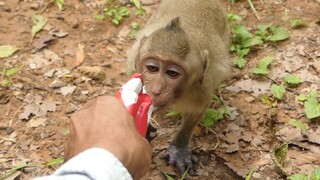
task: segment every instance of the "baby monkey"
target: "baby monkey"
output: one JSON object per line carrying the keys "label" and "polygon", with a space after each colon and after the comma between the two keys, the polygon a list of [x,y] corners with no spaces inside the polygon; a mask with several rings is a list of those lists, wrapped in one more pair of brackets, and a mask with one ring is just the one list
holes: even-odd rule
{"label": "baby monkey", "polygon": [[137,40],[128,54],[128,59],[130,71],[141,72],[146,71],[143,75],[146,90],[151,97],[155,106],[159,108],[170,108],[175,111],[180,112],[182,116],[182,122],[179,129],[173,138],[164,156],[169,163],[177,167],[182,175],[188,167],[190,175],[195,174],[195,157],[192,155],[188,145],[194,130],[210,103],[215,90],[219,83],[225,79],[228,75],[229,70],[228,53],[229,39],[226,13],[223,8],[217,0],[163,0],[156,11],[139,34]]}

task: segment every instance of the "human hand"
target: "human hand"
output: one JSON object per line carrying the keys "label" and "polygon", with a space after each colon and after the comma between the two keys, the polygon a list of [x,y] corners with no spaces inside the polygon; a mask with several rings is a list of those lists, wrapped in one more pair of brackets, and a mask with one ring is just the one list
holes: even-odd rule
{"label": "human hand", "polygon": [[71,126],[70,135],[68,138],[65,149],[65,159],[66,161],[74,156],[87,149],[95,147],[106,149],[117,157],[127,169],[134,179],[141,179],[148,171],[151,164],[151,148],[147,141],[136,131],[133,119],[124,106],[116,98],[109,96],[103,96],[88,102],[82,109],[71,116]]}

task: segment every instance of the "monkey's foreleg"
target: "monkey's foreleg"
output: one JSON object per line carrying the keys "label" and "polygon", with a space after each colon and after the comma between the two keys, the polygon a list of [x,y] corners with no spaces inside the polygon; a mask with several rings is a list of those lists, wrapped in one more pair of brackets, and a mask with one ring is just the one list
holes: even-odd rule
{"label": "monkey's foreleg", "polygon": [[169,147],[165,153],[163,154],[162,158],[166,159],[168,163],[173,165],[177,167],[179,172],[182,176],[185,172],[189,167],[189,174],[191,175],[195,175],[195,163],[197,162],[197,158],[193,155],[192,155],[191,151],[188,146],[190,140],[193,134],[194,129],[198,123],[202,115],[197,113],[195,114],[185,113],[187,114],[183,114],[182,119],[182,123],[179,130],[173,139]]}

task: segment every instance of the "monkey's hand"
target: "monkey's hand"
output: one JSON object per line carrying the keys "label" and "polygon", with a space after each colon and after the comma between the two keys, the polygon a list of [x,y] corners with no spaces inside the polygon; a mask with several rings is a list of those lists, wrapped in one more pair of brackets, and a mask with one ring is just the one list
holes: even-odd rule
{"label": "monkey's hand", "polygon": [[170,164],[176,167],[181,175],[183,175],[184,174],[186,170],[188,170],[190,175],[195,175],[195,164],[197,161],[197,160],[196,156],[192,155],[190,149],[186,147],[182,148],[176,146],[171,144],[167,150],[164,154],[162,154],[160,158],[164,159]]}

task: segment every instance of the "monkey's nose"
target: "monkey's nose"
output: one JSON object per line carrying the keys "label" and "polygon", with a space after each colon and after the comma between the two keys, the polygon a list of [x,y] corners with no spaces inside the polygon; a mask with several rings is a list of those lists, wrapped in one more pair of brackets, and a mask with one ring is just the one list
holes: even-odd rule
{"label": "monkey's nose", "polygon": [[156,96],[159,96],[161,93],[161,91],[159,90],[152,90],[152,94]]}

